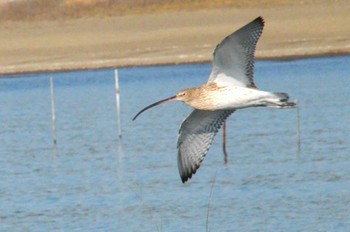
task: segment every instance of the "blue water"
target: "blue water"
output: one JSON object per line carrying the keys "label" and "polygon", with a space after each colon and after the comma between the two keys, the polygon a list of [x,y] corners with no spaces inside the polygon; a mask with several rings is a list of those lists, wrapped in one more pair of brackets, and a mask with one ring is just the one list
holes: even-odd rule
{"label": "blue water", "polygon": [[[177,91],[206,82],[210,69],[210,64],[133,68],[120,69],[122,140],[118,139],[113,70],[106,70],[12,76],[0,79],[0,231],[206,231],[207,224],[210,231],[350,231],[350,57],[319,58],[284,62],[260,61],[256,63],[255,77],[257,85],[264,90],[288,92],[292,99],[298,99],[300,118],[300,153],[297,144],[297,111],[261,108],[247,109],[236,112],[229,118],[227,135],[228,139],[229,164],[225,167],[221,148],[222,134],[219,133],[201,167],[188,184],[182,184],[178,174],[176,156],[176,142],[179,126],[191,109],[183,103],[169,103],[147,111],[133,122],[132,117],[146,105],[174,95]],[[49,76],[54,76],[57,125],[57,147],[52,144],[51,125]],[[212,195],[209,201],[212,184],[215,177]],[[210,200],[209,215],[207,220],[208,204]]]}

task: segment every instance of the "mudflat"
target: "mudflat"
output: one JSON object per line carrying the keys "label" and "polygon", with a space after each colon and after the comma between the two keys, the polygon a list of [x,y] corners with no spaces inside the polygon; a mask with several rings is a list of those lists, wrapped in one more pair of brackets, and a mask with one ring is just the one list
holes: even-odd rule
{"label": "mudflat", "polygon": [[0,21],[0,74],[59,71],[84,69],[113,68],[131,66],[157,65],[187,63],[206,62],[211,61],[213,48],[225,37],[258,16],[263,16],[266,22],[263,34],[258,44],[256,53],[257,59],[286,59],[300,57],[350,54],[350,3],[346,0],[337,1],[318,1],[303,3],[293,3],[280,5],[236,7],[208,9],[159,11],[152,13],[142,13],[119,16],[100,16],[75,19],[65,19],[41,21]]}

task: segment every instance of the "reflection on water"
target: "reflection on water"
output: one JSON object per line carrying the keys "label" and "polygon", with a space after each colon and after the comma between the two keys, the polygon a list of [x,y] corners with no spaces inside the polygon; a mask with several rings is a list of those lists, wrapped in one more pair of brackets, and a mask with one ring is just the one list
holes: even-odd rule
{"label": "reflection on water", "polygon": [[[0,184],[0,231],[205,231],[207,210],[211,184],[217,172],[210,208],[209,227],[213,231],[350,231],[349,216],[350,186],[349,130],[350,100],[350,56],[282,62],[256,62],[256,84],[264,90],[288,92],[292,99],[297,97],[300,107],[301,152],[297,157],[296,110],[248,109],[236,112],[228,121],[228,140],[229,164],[224,167],[220,132],[216,138],[202,166],[187,185],[181,184],[176,165],[176,138],[180,123],[191,109],[182,103],[169,103],[145,112],[134,123],[130,120],[141,108],[153,102],[173,95],[179,90],[204,83],[210,71],[210,64],[120,69],[122,140],[118,139],[116,117],[113,70],[106,70],[18,76],[0,79],[0,159],[2,180]],[[58,147],[52,145],[51,126],[49,76],[54,76],[55,89]]]}

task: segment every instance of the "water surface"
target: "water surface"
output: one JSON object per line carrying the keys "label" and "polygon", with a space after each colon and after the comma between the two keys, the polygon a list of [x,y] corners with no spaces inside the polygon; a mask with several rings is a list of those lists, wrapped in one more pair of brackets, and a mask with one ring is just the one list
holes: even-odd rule
{"label": "water surface", "polygon": [[[298,154],[296,111],[260,108],[242,110],[234,113],[228,120],[228,140],[229,164],[225,167],[221,149],[222,133],[219,133],[201,167],[188,184],[182,184],[178,173],[176,159],[176,142],[179,126],[191,109],[183,103],[169,103],[147,111],[133,122],[132,117],[143,107],[158,100],[172,96],[179,90],[206,82],[210,71],[210,64],[119,69],[120,78],[122,139],[118,139],[113,70],[86,71],[48,74],[35,74],[0,78],[0,176],[0,231],[205,231],[207,222],[211,231],[350,231],[350,139],[349,135],[350,127],[350,57],[334,57],[281,62],[261,61],[256,63],[256,83],[261,89],[289,93],[292,99],[297,99],[300,106],[300,116],[301,146]],[[56,147],[52,144],[51,125],[49,76],[54,76],[58,143]],[[208,223],[206,218],[211,187],[215,178],[215,182],[210,202]]]}

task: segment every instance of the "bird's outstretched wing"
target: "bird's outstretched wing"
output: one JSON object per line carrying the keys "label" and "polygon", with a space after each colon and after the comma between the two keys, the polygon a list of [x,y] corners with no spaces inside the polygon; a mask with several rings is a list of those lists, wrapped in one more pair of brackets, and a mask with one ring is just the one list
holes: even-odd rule
{"label": "bird's outstretched wing", "polygon": [[215,48],[213,56],[213,66],[211,74],[209,78],[209,82],[213,81],[222,86],[232,85],[246,87],[256,88],[253,78],[254,60],[254,54],[257,42],[263,30],[264,25],[264,21],[262,17],[259,17],[227,37],[219,44]]}
{"label": "bird's outstretched wing", "polygon": [[233,110],[206,111],[198,110],[193,110],[189,116],[184,120],[179,131],[178,141],[177,145],[178,149],[178,167],[181,178],[183,183],[185,182],[195,174],[200,165],[208,151],[214,137],[220,128],[222,124],[226,119],[229,115],[233,113]]}

